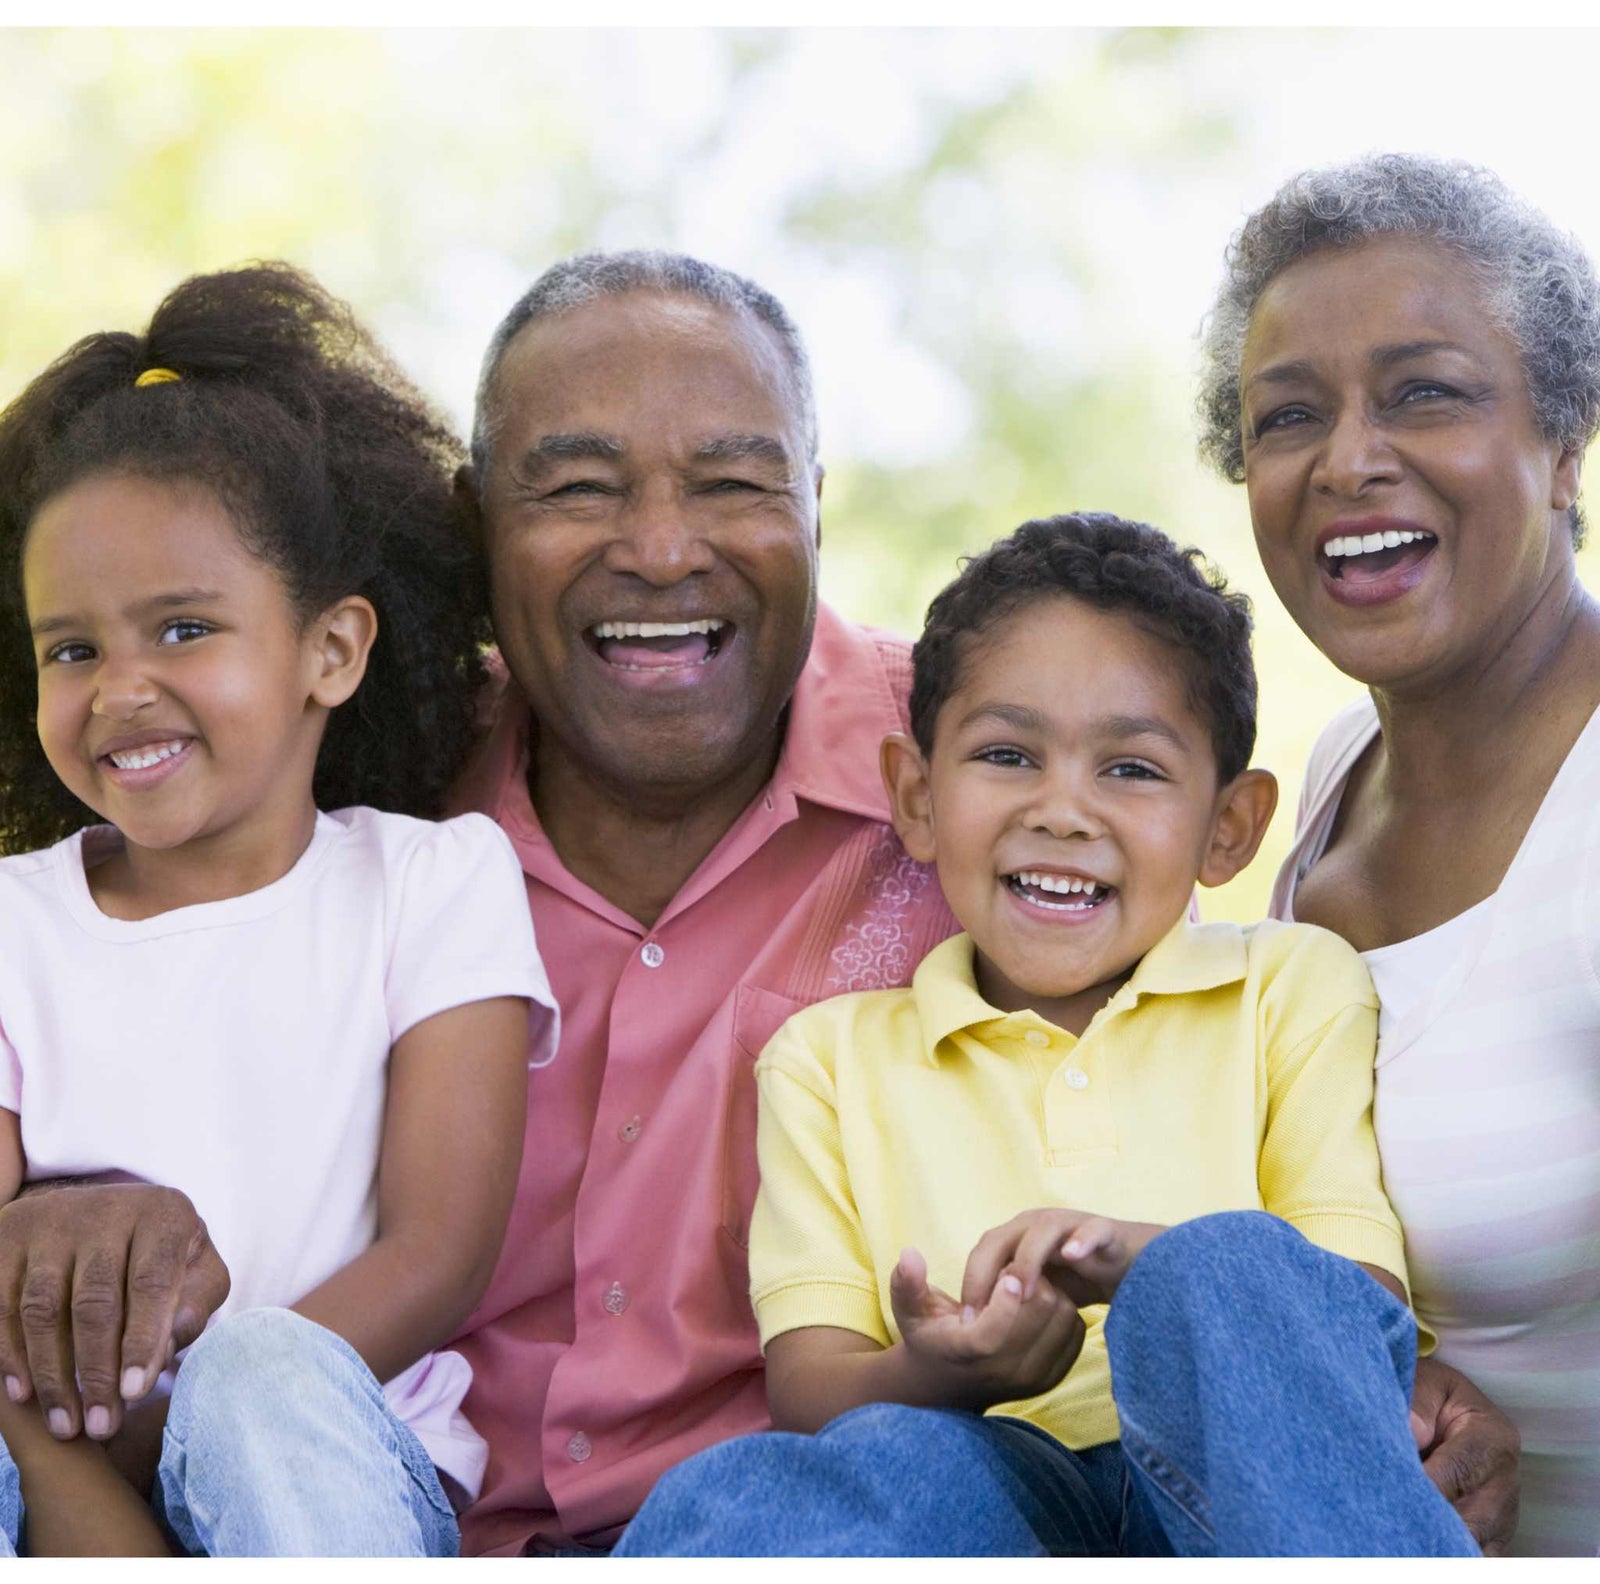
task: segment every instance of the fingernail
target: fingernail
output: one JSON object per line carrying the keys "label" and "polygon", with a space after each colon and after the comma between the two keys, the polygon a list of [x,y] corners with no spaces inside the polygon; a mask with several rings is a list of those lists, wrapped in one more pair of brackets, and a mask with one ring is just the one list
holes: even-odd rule
{"label": "fingernail", "polygon": [[961,1310],[961,1319],[962,1323],[967,1324],[971,1323],[976,1317],[976,1311],[974,1307],[970,1305],[964,1305]]}
{"label": "fingernail", "polygon": [[50,1431],[54,1436],[63,1439],[69,1438],[71,1433],[71,1417],[65,1409],[57,1407],[50,1410],[47,1415],[47,1424]]}
{"label": "fingernail", "polygon": [[104,1439],[110,1434],[111,1422],[109,1410],[102,1406],[96,1405],[88,1409],[86,1416],[86,1429],[89,1436],[96,1439]]}
{"label": "fingernail", "polygon": [[120,1394],[126,1400],[138,1399],[145,1394],[145,1373],[142,1369],[131,1367],[123,1372],[120,1383]]}
{"label": "fingernail", "polygon": [[14,1376],[7,1375],[5,1379],[5,1387],[7,1394],[11,1401],[19,1403],[24,1399],[25,1389],[20,1379]]}
{"label": "fingernail", "polygon": [[1021,1281],[1013,1275],[1008,1274],[1001,1278],[1001,1286],[1012,1295],[1020,1295],[1022,1291]]}
{"label": "fingernail", "polygon": [[1062,1248],[1063,1255],[1070,1258],[1082,1256],[1084,1250],[1083,1246],[1076,1238],[1066,1240]]}

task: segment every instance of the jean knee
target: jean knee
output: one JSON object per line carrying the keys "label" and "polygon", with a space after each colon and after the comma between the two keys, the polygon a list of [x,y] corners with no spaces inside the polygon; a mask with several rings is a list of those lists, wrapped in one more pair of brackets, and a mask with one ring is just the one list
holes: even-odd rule
{"label": "jean knee", "polygon": [[183,1357],[173,1392],[173,1418],[182,1421],[197,1400],[205,1402],[207,1415],[245,1413],[266,1397],[277,1400],[285,1394],[308,1390],[332,1368],[365,1367],[344,1341],[325,1328],[285,1308],[258,1308],[237,1313],[209,1326]]}

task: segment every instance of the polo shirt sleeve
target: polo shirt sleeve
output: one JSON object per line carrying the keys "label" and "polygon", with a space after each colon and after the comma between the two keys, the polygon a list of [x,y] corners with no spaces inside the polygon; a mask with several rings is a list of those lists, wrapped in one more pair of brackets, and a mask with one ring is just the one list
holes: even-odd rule
{"label": "polo shirt sleeve", "polygon": [[543,1066],[555,1051],[559,1030],[559,1014],[536,943],[521,866],[504,832],[484,815],[472,813],[436,824],[417,824],[403,853],[385,989],[392,1041],[435,1014],[480,1000],[518,996],[530,1001],[530,1066]]}
{"label": "polo shirt sleeve", "polygon": [[838,1118],[831,1051],[840,1026],[835,1003],[807,1009],[786,1022],[766,1047],[755,1068],[759,1094],[758,1155],[761,1181],[751,1224],[749,1258],[754,1303],[763,1350],[774,1336],[805,1327],[822,1326],[852,1330],[886,1347],[892,1342],[885,1326],[872,1259],[852,1195]]}
{"label": "polo shirt sleeve", "polygon": [[1264,1208],[1290,1222],[1312,1242],[1350,1259],[1375,1265],[1407,1282],[1400,1225],[1384,1191],[1372,1119],[1378,1004],[1368,973],[1358,954],[1339,937],[1308,925],[1278,925],[1267,945],[1276,962],[1266,989],[1266,1121],[1257,1163]]}

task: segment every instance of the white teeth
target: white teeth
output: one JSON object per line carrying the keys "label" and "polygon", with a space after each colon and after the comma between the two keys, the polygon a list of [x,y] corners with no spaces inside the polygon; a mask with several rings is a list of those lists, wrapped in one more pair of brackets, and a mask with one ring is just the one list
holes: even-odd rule
{"label": "white teeth", "polygon": [[1436,536],[1428,533],[1405,530],[1387,530],[1366,535],[1352,535],[1333,538],[1324,547],[1324,554],[1331,559],[1357,556],[1424,540],[1432,541]]}
{"label": "white teeth", "polygon": [[143,748],[114,753],[109,756],[114,766],[122,771],[146,768],[163,761],[180,752],[185,745],[180,740]]}
{"label": "white teeth", "polygon": [[1084,894],[1085,903],[1096,900],[1104,888],[1094,881],[1072,877],[1033,872],[1019,872],[1012,878],[1020,885],[1055,894]]}
{"label": "white teeth", "polygon": [[710,618],[687,622],[670,623],[650,622],[601,622],[592,629],[597,639],[650,638],[707,635],[717,632],[728,624],[722,619]]}

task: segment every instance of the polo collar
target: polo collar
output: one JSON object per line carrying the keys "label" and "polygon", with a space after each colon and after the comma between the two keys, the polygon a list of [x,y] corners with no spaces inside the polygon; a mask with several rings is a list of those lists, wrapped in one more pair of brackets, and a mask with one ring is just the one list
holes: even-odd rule
{"label": "polo collar", "polygon": [[[1237,925],[1224,922],[1204,924],[1182,919],[1145,956],[1126,985],[1115,994],[1096,1018],[1132,1009],[1142,997],[1195,994],[1241,981],[1248,971],[1246,936]],[[1010,1018],[1049,1029],[1049,1021],[1030,1011],[1008,1014],[987,1003],[976,987],[973,941],[964,933],[948,938],[925,957],[913,976],[912,986],[928,1062],[938,1065],[940,1047],[954,1034]]]}

